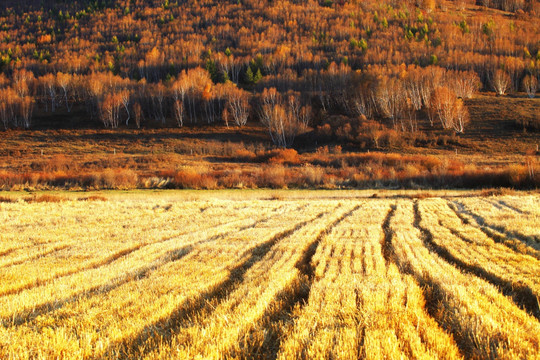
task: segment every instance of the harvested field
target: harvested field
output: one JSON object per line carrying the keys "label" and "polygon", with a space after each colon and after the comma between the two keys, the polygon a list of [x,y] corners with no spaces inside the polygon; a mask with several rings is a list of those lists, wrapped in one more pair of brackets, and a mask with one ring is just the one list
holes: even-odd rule
{"label": "harvested field", "polygon": [[196,192],[128,193],[104,193],[82,197],[78,195],[50,195],[42,201],[28,201],[23,195],[9,195],[0,205],[0,358],[5,359],[395,359],[493,359],[540,358],[540,196],[529,193],[482,197],[472,193],[465,196],[436,192],[425,195],[381,193],[376,198],[365,192],[257,192],[244,196],[242,191],[206,193],[200,197]]}

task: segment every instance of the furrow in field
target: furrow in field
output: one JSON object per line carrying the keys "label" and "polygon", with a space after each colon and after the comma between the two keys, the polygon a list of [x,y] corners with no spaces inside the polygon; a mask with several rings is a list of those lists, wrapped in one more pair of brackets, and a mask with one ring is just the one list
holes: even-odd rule
{"label": "furrow in field", "polygon": [[497,198],[500,203],[505,206],[515,209],[516,212],[531,215],[540,215],[540,198],[536,195],[529,195],[525,196],[519,195],[521,196],[503,196]]}
{"label": "furrow in field", "polygon": [[72,238],[71,240],[61,241],[42,244],[30,244],[22,245],[19,247],[11,249],[7,255],[0,260],[0,271],[4,271],[5,268],[13,267],[27,263],[34,263],[34,262],[52,255],[56,252],[64,250],[68,251],[70,247],[77,243]]}
{"label": "furrow in field", "polygon": [[[184,247],[171,251],[150,265],[131,271],[104,284],[91,287],[67,297],[62,298],[59,296],[48,301],[34,306],[26,305],[29,310],[22,309],[7,318],[2,319],[3,326],[8,327],[20,326],[39,317],[45,316],[48,313],[60,309],[67,304],[76,302],[88,298],[110,292],[133,280],[139,280],[146,277],[154,271],[170,262],[176,261],[189,254],[193,249],[194,245],[186,245]],[[43,297],[38,299],[43,302]]]}
{"label": "furrow in field", "polygon": [[[67,257],[66,255],[53,253],[65,250],[69,254],[68,248],[72,248],[72,252],[71,256],[82,255],[83,250],[74,246],[92,239],[88,239],[83,230],[81,232],[68,241],[60,243],[56,242],[49,243],[39,247],[32,244],[23,246],[12,251],[13,257],[0,259],[0,268],[12,267],[18,265],[26,266],[25,263],[30,263],[35,264],[35,261],[40,259],[44,260],[49,259],[46,257],[62,256]],[[189,229],[173,233],[163,237],[156,236],[157,241],[165,241],[172,238],[186,234],[196,229],[195,227],[190,227],[187,223]],[[81,270],[99,266],[100,263],[107,263],[107,258],[88,263],[79,269]],[[164,223],[152,224],[146,229],[146,233],[152,231],[157,232],[163,230]],[[142,243],[137,244],[142,247],[152,244],[152,241]],[[211,221],[210,224],[205,224],[210,227],[222,225],[223,223],[213,224]],[[77,270],[74,269],[65,271],[67,275]],[[110,257],[119,256],[113,253]],[[94,258],[91,256],[85,256],[88,258]],[[40,249],[37,253],[35,249]],[[128,249],[122,249],[121,252]]]}
{"label": "furrow in field", "polygon": [[[298,222],[298,214],[293,211],[288,213],[283,210],[281,217],[274,217],[272,221],[197,246],[179,260],[169,262],[140,279],[134,279],[106,293],[98,293],[91,297],[84,297],[17,327],[6,329],[0,329],[0,339],[19,339],[0,345],[0,349],[5,349],[1,356],[10,356],[17,353],[26,354],[31,357],[56,357],[60,354],[73,358],[103,357],[108,350],[108,356],[117,357],[121,355],[118,349],[113,349],[113,344],[121,344],[139,336],[144,331],[159,331],[147,325],[157,323],[162,319],[168,318],[179,308],[195,305],[202,294],[210,294],[228,279],[233,271],[250,259],[255,248],[271,239],[281,231],[283,221],[293,224]],[[66,348],[46,345],[53,343],[65,344]],[[307,217],[316,216],[312,211],[307,211]]]}
{"label": "furrow in field", "polygon": [[309,288],[311,270],[309,268],[310,256],[321,236],[357,208],[352,204],[348,204],[332,209],[328,215],[319,218],[280,241],[258,262],[246,273],[243,281],[223,302],[219,303],[211,314],[203,314],[195,319],[194,324],[184,324],[169,344],[162,345],[160,349],[147,354],[147,358],[176,358],[197,357],[214,359],[229,358],[256,358],[268,346],[274,344],[276,333],[270,321],[285,309],[293,307],[295,303],[300,303],[305,297],[305,293]]}
{"label": "furrow in field", "polygon": [[513,211],[517,213],[522,215],[524,214],[528,215],[532,215],[531,212],[527,211],[528,210],[523,210],[517,207],[512,205],[507,201],[499,199],[500,200],[497,200],[489,201],[493,204],[497,203],[500,206],[504,207]]}
{"label": "furrow in field", "polygon": [[[46,285],[57,279],[75,274],[83,271],[97,268],[109,264],[119,258],[127,255],[141,248],[145,244],[137,244],[129,248],[122,249],[105,258],[98,261],[92,262],[79,267],[65,270],[43,276],[41,271],[37,271],[35,278],[28,280],[20,279],[24,281],[17,282],[13,273],[23,272],[26,267],[15,267],[16,265],[20,265],[28,261],[35,261],[45,256],[64,250],[68,251],[71,247],[68,245],[64,245],[37,256],[34,259],[30,258],[20,263],[11,264],[13,267],[9,273],[4,273],[0,274],[1,279],[10,279],[10,287],[6,288],[0,292],[0,297],[19,293],[24,290],[30,289],[37,286]],[[43,266],[54,267],[58,264],[52,264],[48,263],[47,265],[36,265],[41,268]]]}
{"label": "furrow in field", "polygon": [[[317,276],[314,256],[318,253],[318,249],[321,242],[327,234],[334,231],[344,221],[360,208],[357,206],[349,212],[345,214],[333,223],[323,232],[319,233],[314,243],[310,246],[301,259],[294,267],[300,271],[300,282],[295,286],[288,288],[281,292],[274,302],[280,306],[270,307],[257,328],[251,330],[250,334],[246,338],[258,340],[251,340],[249,346],[244,346],[240,353],[242,358],[266,358],[277,359],[282,342],[290,331],[296,315],[306,305],[311,293],[313,284]],[[340,254],[336,254],[340,262],[346,261],[346,255],[344,251]]]}
{"label": "furrow in field", "polygon": [[366,216],[366,203],[362,208],[340,223],[329,232],[323,235],[316,252],[310,262],[314,274],[307,300],[304,306],[295,309],[290,329],[285,333],[277,355],[279,359],[288,358],[294,358],[298,359],[311,358],[332,357],[341,352],[342,358],[358,355],[357,316],[353,280],[352,276],[351,259],[357,244],[351,238],[350,224],[356,222],[360,218]]}
{"label": "furrow in field", "polygon": [[396,205],[391,205],[391,208],[384,220],[382,227],[384,234],[384,240],[382,249],[384,258],[387,264],[394,262],[392,244],[393,232],[390,226],[390,223],[395,214],[396,209]]}
{"label": "furrow in field", "polygon": [[[396,209],[387,202],[371,201],[324,237],[312,262],[315,267],[315,280],[306,306],[297,310],[293,328],[288,333],[278,355],[278,359],[352,359],[365,358],[369,359],[392,358],[459,359],[460,355],[451,337],[446,334],[424,310],[424,301],[421,290],[412,277],[400,274],[398,268],[391,261],[391,233],[386,229]],[[388,255],[387,259],[382,255],[385,251]]]}
{"label": "furrow in field", "polygon": [[502,228],[496,228],[485,224],[483,220],[479,217],[466,209],[463,204],[454,201],[447,204],[462,222],[465,225],[469,224],[477,228],[494,241],[504,245],[510,249],[519,253],[533,256],[538,259],[540,259],[540,245],[534,242],[531,242],[530,239],[519,236],[515,236],[507,232]]}
{"label": "furrow in field", "polygon": [[110,349],[105,352],[104,356],[108,358],[111,354],[118,353],[123,354],[123,357],[132,358],[135,353],[139,356],[143,355],[138,348],[150,343],[156,343],[157,338],[161,342],[169,342],[176,335],[176,329],[181,328],[185,322],[201,313],[209,314],[214,310],[215,306],[224,300],[244,279],[246,272],[265,256],[277,242],[297,231],[319,217],[323,216],[325,213],[319,213],[316,218],[304,221],[289,229],[279,233],[265,242],[253,248],[250,252],[249,256],[241,263],[230,270],[230,273],[226,280],[207,292],[201,294],[187,304],[183,304],[169,315],[167,318],[163,318],[154,323],[148,325],[136,336],[120,343],[112,345]]}
{"label": "furrow in field", "polygon": [[94,268],[54,280],[53,284],[43,284],[8,297],[0,298],[1,311],[0,316],[6,324],[18,324],[28,317],[32,318],[61,307],[68,303],[93,294],[111,290],[121,285],[130,279],[139,278],[177,258],[178,254],[184,254],[190,251],[194,246],[218,239],[239,231],[245,230],[279,216],[281,212],[274,213],[277,208],[270,208],[271,216],[258,219],[246,219],[233,221],[194,232],[177,237],[164,239],[141,248],[115,260],[102,267]]}
{"label": "furrow in field", "polygon": [[[5,269],[0,269],[0,278],[7,281],[13,278],[0,292],[0,296],[16,294],[24,290],[48,283],[67,276],[108,265],[119,258],[126,256],[140,249],[153,244],[168,241],[177,237],[188,234],[192,231],[201,231],[201,224],[194,227],[187,223],[183,232],[175,231],[163,239],[158,234],[171,227],[170,224],[153,224],[148,233],[152,236],[143,240],[135,240],[133,245],[131,239],[122,240],[122,244],[113,243],[104,249],[95,244],[93,249],[85,251],[84,247],[78,250],[68,246],[58,250],[64,250],[63,252],[51,251],[48,257],[38,256],[32,264],[30,270],[24,263]],[[234,228],[246,220],[238,213],[239,220],[223,223],[219,223],[214,226],[229,225]],[[214,222],[211,220],[203,223],[202,228],[213,227]],[[246,211],[245,215],[251,223],[252,213]],[[76,239],[73,243],[84,243],[84,239]],[[79,260],[77,256],[83,256],[83,261]],[[111,251],[107,257],[107,250]],[[22,272],[26,276],[19,276]],[[238,226],[251,226],[250,224]]]}
{"label": "furrow in field", "polygon": [[[17,244],[18,250],[0,259],[0,272],[6,272],[18,265],[24,271],[12,270],[16,274],[23,273],[35,280],[53,276],[49,271],[72,272],[77,268],[91,268],[120,249],[173,237],[198,230],[203,226],[214,226],[227,221],[227,217],[222,217],[223,213],[236,213],[235,205],[217,201],[203,213],[198,206],[208,207],[208,203],[184,202],[180,205],[169,203],[155,205],[142,202],[126,201],[118,203],[87,204],[79,202],[68,202],[60,204],[45,204],[40,207],[33,204],[15,204],[16,208],[9,210],[16,214],[3,217],[17,219],[2,225],[4,231],[0,245]],[[28,274],[27,268],[37,267],[36,260],[43,263],[38,274]],[[169,227],[171,222],[183,222],[182,231]],[[8,284],[17,286],[16,281]],[[137,239],[144,238],[144,242]],[[59,262],[54,262],[59,257]]]}
{"label": "furrow in field", "polygon": [[507,246],[496,242],[477,227],[463,223],[447,202],[437,201],[435,209],[442,225],[456,237],[466,242],[468,246],[459,247],[457,242],[445,243],[458,251],[454,252],[467,263],[484,269],[502,280],[500,284],[504,293],[513,297],[517,303],[536,317],[540,318],[539,302],[540,298],[540,260],[533,256],[516,251],[508,251]]}
{"label": "furrow in field", "polygon": [[[505,208],[501,209],[494,208],[491,203],[487,203],[474,198],[465,198],[453,201],[457,211],[473,221],[471,222],[497,233],[519,240],[538,251],[540,251],[540,213],[533,206],[538,203],[532,200],[528,201],[524,197],[522,206],[526,206],[528,210],[524,210],[520,213]],[[508,203],[514,198],[504,198]]]}
{"label": "furrow in field", "polygon": [[0,251],[0,257],[2,257],[10,254],[20,249],[25,248],[23,247],[21,248],[17,247],[13,247],[15,248],[11,248],[4,250]]}
{"label": "furrow in field", "polygon": [[[232,357],[249,358],[265,357],[276,358],[280,347],[281,341],[285,336],[285,331],[284,322],[287,320],[292,320],[292,311],[299,311],[306,303],[310,295],[314,280],[317,276],[316,272],[316,268],[313,263],[314,257],[317,253],[322,240],[329,233],[334,231],[344,221],[358,211],[361,205],[357,205],[340,216],[334,219],[332,223],[326,225],[324,229],[318,233],[314,239],[294,266],[299,272],[297,280],[288,287],[284,287],[269,306],[257,325],[250,330],[243,338],[237,348],[230,351],[228,355]],[[335,254],[338,259],[340,254]]]}
{"label": "furrow in field", "polygon": [[[21,254],[14,259],[10,258],[5,258],[0,261],[0,268],[4,268],[23,264],[27,262],[32,262],[41,258],[62,250],[67,250],[74,242],[70,241],[69,243],[57,244],[53,244],[38,252],[31,255],[25,254]],[[31,245],[25,246],[15,249],[13,249],[7,254],[11,254],[16,252],[20,253],[30,249],[34,252],[35,251],[35,247]],[[0,296],[2,295],[0,291]]]}
{"label": "furrow in field", "polygon": [[[27,258],[23,261],[10,264],[9,268],[0,273],[0,277],[5,281],[12,280],[0,292],[0,296],[17,294],[24,290],[31,289],[38,286],[45,286],[53,281],[79,273],[105,266],[142,248],[151,244],[164,242],[171,239],[167,238],[152,242],[145,242],[137,243],[127,248],[114,249],[108,257],[104,257],[100,259],[80,262],[77,261],[76,256],[67,254],[73,250],[71,245],[64,245],[57,247],[38,255],[34,258]],[[75,264],[71,264],[68,259],[72,257]],[[30,261],[33,263],[31,267],[25,264]],[[58,253],[63,250],[66,255]],[[23,272],[25,276],[17,276]]]}
{"label": "furrow in field", "polygon": [[391,222],[391,227],[394,233],[393,247],[397,262],[402,270],[414,276],[424,290],[424,295],[427,301],[427,310],[443,328],[454,336],[461,351],[468,358],[486,359],[495,358],[511,359],[516,358],[537,358],[540,354],[540,341],[537,335],[540,331],[540,325],[537,320],[519,308],[509,299],[499,292],[496,287],[480,278],[460,271],[424,246],[426,235],[418,225],[418,220],[415,216],[414,204],[408,201],[399,203],[394,217]]}
{"label": "furrow in field", "polygon": [[[2,267],[30,262],[50,254],[54,248],[62,249],[80,243],[81,235],[91,238],[102,232],[113,234],[117,232],[117,227],[124,226],[130,222],[139,223],[148,215],[136,207],[128,205],[121,206],[114,212],[110,212],[112,204],[86,204],[78,202],[67,202],[59,204],[14,204],[7,214],[12,214],[3,224],[4,232],[2,246],[18,245],[14,248],[21,250],[8,257],[1,259],[0,263]],[[91,213],[84,213],[85,205],[92,209],[85,209]],[[132,211],[128,214],[124,214],[125,211]],[[95,225],[100,225],[99,229]],[[41,229],[49,230],[45,232]]]}
{"label": "furrow in field", "polygon": [[[540,264],[535,258],[510,252],[505,247],[491,241],[480,231],[462,224],[458,218],[453,218],[450,210],[442,200],[426,200],[421,203],[415,202],[415,224],[422,232],[427,246],[448,262],[462,270],[480,277],[498,287],[503,294],[511,296],[518,305],[524,308],[532,315],[539,318],[538,298],[540,298],[540,288],[538,284],[540,279]],[[453,230],[448,228],[453,226]],[[467,238],[467,242],[462,240]]]}

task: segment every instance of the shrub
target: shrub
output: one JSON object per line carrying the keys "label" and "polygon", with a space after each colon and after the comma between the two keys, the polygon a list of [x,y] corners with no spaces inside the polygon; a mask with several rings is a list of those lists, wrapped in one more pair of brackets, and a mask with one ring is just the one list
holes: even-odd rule
{"label": "shrub", "polygon": [[64,171],[68,169],[69,167],[70,161],[65,155],[59,154],[61,155],[55,155],[48,160],[46,164],[44,164],[43,169],[45,171],[51,172],[58,171]]}
{"label": "shrub", "polygon": [[266,161],[270,164],[287,164],[291,165],[300,164],[301,162],[299,155],[297,151],[293,149],[277,149],[270,151],[263,155],[266,157]]}
{"label": "shrub", "polygon": [[46,194],[38,196],[36,195],[29,197],[27,197],[23,200],[29,203],[45,203],[43,202],[52,203],[57,203],[62,202],[68,200],[64,198],[57,196]]}
{"label": "shrub", "polygon": [[304,165],[300,170],[302,185],[309,187],[317,187],[323,185],[325,182],[325,170],[322,168],[309,165]]}
{"label": "shrub", "polygon": [[256,158],[256,154],[254,152],[244,148],[240,149],[237,149],[234,153],[232,157],[237,161],[242,162],[247,162],[252,161]]}
{"label": "shrub", "polygon": [[0,203],[12,203],[16,201],[12,198],[3,196],[0,196]]}
{"label": "shrub", "polygon": [[128,169],[107,169],[102,172],[96,173],[91,174],[86,177],[85,185],[92,188],[115,189],[129,189],[136,188],[138,184],[138,176],[136,172],[132,170]]}
{"label": "shrub", "polygon": [[203,166],[197,167],[186,167],[175,174],[172,180],[174,187],[183,189],[187,188],[194,189],[214,189],[218,188],[218,183],[215,177],[210,174],[209,169]]}
{"label": "shrub", "polygon": [[107,201],[109,200],[105,197],[98,195],[89,195],[91,196],[81,197],[76,200],[81,201]]}
{"label": "shrub", "polygon": [[286,168],[280,164],[275,165],[267,166],[262,169],[257,175],[257,183],[259,187],[268,188],[286,188],[288,183],[286,176],[287,174]]}

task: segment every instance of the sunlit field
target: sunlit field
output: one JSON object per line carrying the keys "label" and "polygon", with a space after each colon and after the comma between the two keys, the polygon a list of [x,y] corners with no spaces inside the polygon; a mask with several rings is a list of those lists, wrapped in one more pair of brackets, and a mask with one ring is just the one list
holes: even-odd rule
{"label": "sunlit field", "polygon": [[107,193],[84,197],[71,193],[32,196],[11,193],[0,198],[0,359],[440,359],[540,359],[540,196],[534,193],[491,195],[475,193],[406,193],[322,192],[227,191],[223,192],[160,192]]}

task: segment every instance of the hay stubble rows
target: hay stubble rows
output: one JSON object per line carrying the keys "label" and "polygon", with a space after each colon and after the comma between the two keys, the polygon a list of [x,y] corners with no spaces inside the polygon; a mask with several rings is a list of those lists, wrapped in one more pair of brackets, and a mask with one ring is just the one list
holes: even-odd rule
{"label": "hay stubble rows", "polygon": [[102,202],[69,201],[52,203],[28,203],[21,201],[0,204],[0,359],[122,359],[135,358],[156,359],[183,358],[220,359],[319,359],[396,358],[439,359],[540,358],[540,319],[539,198],[534,195],[517,196],[409,199],[399,198],[337,198],[185,199],[172,201],[165,196],[139,198],[121,197]]}

